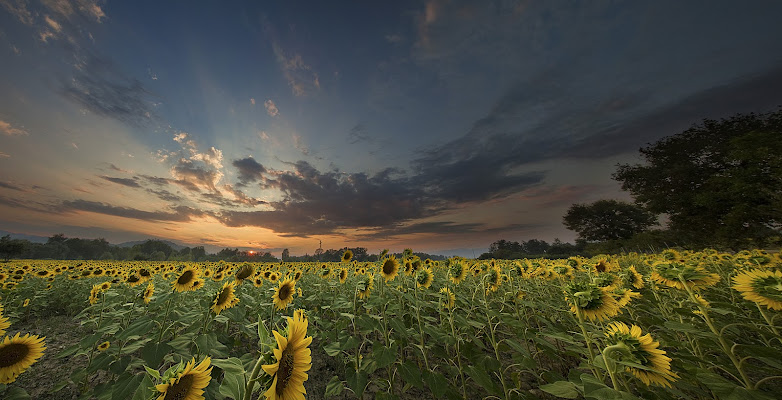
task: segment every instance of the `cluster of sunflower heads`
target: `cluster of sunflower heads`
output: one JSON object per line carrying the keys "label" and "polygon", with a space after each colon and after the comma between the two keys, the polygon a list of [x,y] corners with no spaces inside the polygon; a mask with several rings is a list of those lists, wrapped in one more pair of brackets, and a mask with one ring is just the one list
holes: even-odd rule
{"label": "cluster of sunflower heads", "polygon": [[[9,384],[15,381],[18,376],[26,370],[42,356],[45,349],[44,338],[28,334],[21,336],[21,333],[17,333],[14,337],[6,336],[0,342],[0,384]],[[3,308],[0,304],[0,336],[5,335],[6,331],[10,326],[8,318],[3,316]]]}
{"label": "cluster of sunflower heads", "polygon": [[699,263],[686,263],[674,261],[661,261],[652,265],[653,271],[650,278],[655,282],[666,286],[684,290],[686,284],[691,290],[696,290],[715,285],[720,279],[718,274],[710,272]]}

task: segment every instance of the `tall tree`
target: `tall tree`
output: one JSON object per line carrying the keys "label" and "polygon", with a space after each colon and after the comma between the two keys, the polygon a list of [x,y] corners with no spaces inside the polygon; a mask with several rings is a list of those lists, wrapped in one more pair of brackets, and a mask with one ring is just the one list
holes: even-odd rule
{"label": "tall tree", "polygon": [[632,204],[615,200],[599,200],[590,204],[573,204],[563,218],[563,224],[570,230],[577,232],[580,238],[589,241],[599,241],[627,239],[638,233],[643,231],[656,224],[656,217],[642,207]]}
{"label": "tall tree", "polygon": [[651,212],[668,214],[669,228],[686,241],[697,244],[725,244],[733,246],[746,246],[761,245],[765,239],[779,235],[782,227],[782,109],[772,113],[740,115],[718,121],[706,120],[679,134],[667,137],[639,150],[646,163],[619,165],[613,178],[622,183],[622,188],[629,191],[638,203],[645,205]]}

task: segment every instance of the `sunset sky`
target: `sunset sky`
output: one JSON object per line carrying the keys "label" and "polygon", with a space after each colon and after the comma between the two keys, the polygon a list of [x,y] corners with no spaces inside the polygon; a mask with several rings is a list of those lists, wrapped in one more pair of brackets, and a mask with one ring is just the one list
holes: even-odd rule
{"label": "sunset sky", "polygon": [[782,1],[248,1],[244,2],[184,1],[0,0],[0,230],[44,236],[103,237],[113,243],[154,237],[213,248],[227,247],[311,255],[322,239],[324,249],[359,246],[400,251],[406,247],[437,254],[479,255],[495,240],[575,239],[561,223],[568,206],[605,198],[630,199],[610,177],[617,163],[640,162],[637,149],[707,118],[776,110],[782,100]]}

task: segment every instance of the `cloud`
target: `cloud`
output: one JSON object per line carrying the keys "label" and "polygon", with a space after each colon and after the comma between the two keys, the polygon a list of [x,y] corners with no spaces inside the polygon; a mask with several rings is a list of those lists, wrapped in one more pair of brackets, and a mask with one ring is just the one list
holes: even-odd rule
{"label": "cloud", "polygon": [[28,2],[24,0],[0,0],[0,4],[11,14],[15,16],[19,21],[27,25],[32,25],[34,22],[33,13],[27,9]]}
{"label": "cloud", "polygon": [[152,105],[152,95],[137,79],[126,76],[109,60],[94,54],[89,54],[77,67],[72,78],[61,83],[60,92],[65,98],[99,115],[114,119],[133,126],[145,126],[157,118]]}
{"label": "cloud", "polygon": [[303,155],[308,156],[310,155],[310,151],[308,147],[304,144],[303,138],[298,134],[294,133],[292,137],[293,137],[294,147],[302,153]]}
{"label": "cloud", "polygon": [[361,123],[354,126],[348,133],[348,143],[355,144],[361,142],[372,142],[375,140],[368,133],[367,129],[365,125]]}
{"label": "cloud", "polygon": [[0,152],[0,158],[9,158],[10,156],[9,154],[2,152]]}
{"label": "cloud", "polygon": [[278,63],[295,96],[308,96],[317,92],[320,88],[318,74],[314,71],[310,65],[305,64],[300,54],[296,54],[288,56],[278,43],[274,42],[273,49]]}
{"label": "cloud", "polygon": [[272,170],[266,169],[265,173],[269,176],[262,181],[261,188],[267,190],[276,189],[284,196],[281,200],[267,203],[271,210],[259,211],[224,211],[219,218],[227,226],[261,226],[287,236],[305,236],[330,233],[342,228],[375,227],[429,215],[434,206],[421,190],[410,184],[409,178],[397,177],[398,171],[391,169],[384,170],[372,176],[362,173],[351,174],[334,171],[322,173],[305,161],[297,161],[292,171]]}
{"label": "cloud", "polygon": [[210,215],[207,212],[198,210],[185,206],[180,206],[169,209],[172,211],[146,211],[128,207],[115,206],[105,203],[83,200],[76,200],[72,201],[63,201],[58,210],[64,212],[83,211],[146,221],[181,222],[185,222],[189,221],[194,217],[201,217]]}
{"label": "cloud", "polygon": [[7,136],[25,136],[29,134],[26,130],[19,128],[13,127],[10,123],[0,120],[0,132]]}
{"label": "cloud", "polygon": [[113,177],[101,175],[100,178],[105,180],[111,182],[121,185],[134,188],[140,188],[142,187],[135,178],[125,178]]}
{"label": "cloud", "polygon": [[246,157],[246,158],[234,160],[232,164],[239,172],[239,185],[243,186],[253,182],[261,181],[263,178],[262,174],[266,172],[266,168],[251,157]]}
{"label": "cloud", "polygon": [[2,181],[0,181],[0,188],[4,188],[13,190],[22,191],[26,191],[26,190],[18,186],[8,182]]}
{"label": "cloud", "polygon": [[268,115],[274,117],[279,115],[279,111],[274,102],[270,99],[264,102],[264,106],[266,110]]}

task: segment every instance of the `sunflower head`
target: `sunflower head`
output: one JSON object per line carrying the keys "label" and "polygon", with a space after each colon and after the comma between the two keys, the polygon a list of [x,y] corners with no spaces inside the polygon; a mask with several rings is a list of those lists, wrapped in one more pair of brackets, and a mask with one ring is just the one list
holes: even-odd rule
{"label": "sunflower head", "polygon": [[350,250],[348,249],[343,253],[342,257],[342,261],[345,262],[350,262],[353,257],[353,252]]}
{"label": "sunflower head", "polygon": [[370,274],[365,275],[361,275],[356,287],[357,292],[357,296],[361,299],[365,299],[369,298],[374,285],[374,275]]}
{"label": "sunflower head", "polygon": [[192,266],[186,266],[182,271],[177,278],[173,281],[172,285],[173,289],[177,292],[182,292],[187,291],[194,290],[193,285],[199,279],[200,271]]}
{"label": "sunflower head", "polygon": [[566,287],[566,296],[571,305],[571,311],[592,321],[602,321],[618,314],[620,308],[618,303],[610,293],[605,289],[599,287],[593,283],[575,282]]}
{"label": "sunflower head", "polygon": [[716,284],[720,279],[718,274],[709,272],[699,263],[689,263],[662,261],[652,264],[653,270],[651,275],[651,279],[658,283],[671,287],[684,290],[685,288],[682,279],[690,289],[696,290]]}
{"label": "sunflower head", "polygon": [[674,382],[678,375],[671,371],[670,364],[671,359],[665,355],[665,351],[658,349],[660,343],[653,340],[650,334],[642,335],[642,329],[634,324],[630,327],[620,322],[616,322],[609,325],[606,331],[607,345],[607,350],[611,350],[608,354],[612,359],[634,364],[639,366],[631,366],[626,364],[626,370],[647,385],[657,385],[671,387],[670,382]]}
{"label": "sunflower head", "polygon": [[254,274],[255,271],[253,266],[249,263],[245,263],[236,273],[234,277],[236,281],[240,283]]}
{"label": "sunflower head", "polygon": [[106,341],[97,346],[97,349],[101,352],[105,351],[106,350],[110,347],[110,342],[108,341]]}
{"label": "sunflower head", "polygon": [[275,305],[277,310],[281,310],[285,308],[293,301],[293,297],[295,293],[295,281],[291,279],[286,279],[281,281],[273,296],[273,301]]}
{"label": "sunflower head", "polygon": [[450,310],[454,308],[455,304],[455,295],[449,288],[445,287],[440,290],[441,297],[440,304],[443,308]]}
{"label": "sunflower head", "polygon": [[154,283],[149,283],[143,294],[143,299],[145,303],[145,304],[149,304],[153,295],[154,295]]}
{"label": "sunflower head", "polygon": [[415,277],[416,283],[418,287],[429,288],[433,281],[433,271],[429,268],[420,268],[416,273]]}
{"label": "sunflower head", "polygon": [[22,337],[19,332],[13,337],[6,336],[0,344],[0,383],[7,384],[14,382],[17,376],[23,372],[38,360],[43,354],[45,347],[44,341],[45,337],[32,336],[28,334]]}
{"label": "sunflower head", "polygon": [[458,261],[452,263],[448,268],[448,274],[450,281],[454,283],[454,284],[458,284],[462,282],[466,276],[467,272],[467,267],[462,263]]}
{"label": "sunflower head", "polygon": [[386,281],[391,281],[397,276],[399,269],[399,264],[395,256],[391,256],[386,258],[383,263],[381,269],[381,273]]}
{"label": "sunflower head", "polygon": [[349,274],[347,269],[343,268],[342,267],[339,271],[339,275],[338,275],[340,283],[343,284],[344,284],[347,279]]}
{"label": "sunflower head", "polygon": [[226,282],[216,295],[211,308],[216,314],[220,314],[222,311],[232,307],[239,303],[239,299],[235,295],[235,289],[236,281],[229,281],[231,282]]}
{"label": "sunflower head", "polygon": [[764,305],[773,310],[782,311],[782,272],[778,271],[756,269],[743,272],[733,277],[734,289],[740,292],[745,299],[752,301],[760,305]]}
{"label": "sunflower head", "polygon": [[167,383],[156,385],[155,387],[160,394],[156,400],[176,399],[189,400],[203,400],[203,389],[207,387],[210,381],[212,368],[210,367],[211,361],[211,357],[207,357],[197,365],[195,365],[195,357],[185,365],[183,370],[174,377],[169,378]]}

